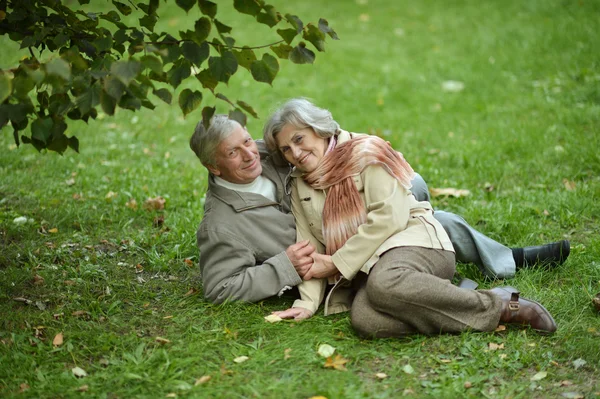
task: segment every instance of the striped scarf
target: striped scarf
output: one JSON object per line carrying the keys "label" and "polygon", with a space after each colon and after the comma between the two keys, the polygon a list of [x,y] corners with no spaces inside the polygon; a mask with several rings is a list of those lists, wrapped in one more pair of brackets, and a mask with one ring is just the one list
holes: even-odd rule
{"label": "striped scarf", "polygon": [[360,196],[352,177],[359,174],[369,165],[380,165],[406,189],[410,189],[414,171],[402,155],[394,150],[382,139],[376,136],[359,136],[331,148],[335,139],[331,138],[330,147],[315,170],[307,174],[303,175],[303,179],[315,190],[328,190],[322,215],[323,231],[327,255],[333,255],[351,237],[356,234],[360,225],[367,222],[367,214],[365,205]]}

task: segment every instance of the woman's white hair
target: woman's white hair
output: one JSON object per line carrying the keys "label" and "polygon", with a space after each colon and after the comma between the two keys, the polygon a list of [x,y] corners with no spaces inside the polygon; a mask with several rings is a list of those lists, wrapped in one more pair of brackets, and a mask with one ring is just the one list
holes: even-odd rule
{"label": "woman's white hair", "polygon": [[204,166],[215,166],[216,162],[215,155],[219,144],[228,137],[237,127],[242,126],[236,121],[231,119],[225,114],[217,114],[211,118],[208,129],[205,129],[202,120],[197,124],[193,134],[190,139],[190,147],[194,152]]}
{"label": "woman's white hair", "polygon": [[340,126],[333,118],[331,112],[325,109],[317,107],[308,100],[304,98],[296,98],[289,100],[276,110],[264,126],[263,133],[264,139],[267,146],[271,151],[277,151],[277,146],[276,137],[286,124],[290,124],[299,129],[308,127],[312,128],[319,137],[328,138],[339,134],[340,130]]}

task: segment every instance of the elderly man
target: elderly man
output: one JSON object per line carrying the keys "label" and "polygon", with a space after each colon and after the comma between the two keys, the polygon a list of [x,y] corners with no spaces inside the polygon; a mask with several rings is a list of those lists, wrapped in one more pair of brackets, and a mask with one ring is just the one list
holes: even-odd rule
{"label": "elderly man", "polygon": [[[307,241],[296,243],[294,218],[291,212],[289,192],[287,188],[290,167],[269,153],[262,142],[255,142],[246,129],[226,115],[214,115],[207,130],[200,121],[190,140],[190,146],[209,173],[208,190],[206,194],[204,217],[197,232],[197,241],[200,251],[200,264],[203,281],[204,297],[215,304],[228,300],[257,301],[279,294],[300,283],[312,264],[311,254],[315,250]],[[517,268],[541,262],[555,265],[564,262],[569,253],[569,242],[563,241],[536,247],[508,248],[476,231],[457,215],[436,210],[435,216],[447,232],[455,248],[457,261],[476,263],[487,276],[494,278],[512,278]],[[425,182],[418,175],[413,182],[413,193],[418,200],[430,200]]]}

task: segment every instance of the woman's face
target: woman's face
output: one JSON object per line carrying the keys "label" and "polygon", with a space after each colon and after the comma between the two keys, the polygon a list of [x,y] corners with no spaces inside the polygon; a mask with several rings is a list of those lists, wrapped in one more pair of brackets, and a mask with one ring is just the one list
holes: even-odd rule
{"label": "woman's face", "polygon": [[320,137],[316,135],[312,128],[297,128],[290,124],[286,124],[276,136],[276,141],[279,149],[287,161],[293,165],[299,170],[305,173],[313,172],[326,152],[328,140]]}

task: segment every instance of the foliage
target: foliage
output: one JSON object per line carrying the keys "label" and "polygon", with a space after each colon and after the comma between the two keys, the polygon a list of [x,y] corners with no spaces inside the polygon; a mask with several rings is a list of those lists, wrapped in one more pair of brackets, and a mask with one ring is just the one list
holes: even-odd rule
{"label": "foliage", "polygon": [[[77,137],[65,135],[68,119],[88,121],[97,117],[99,109],[112,116],[118,107],[136,111],[142,107],[155,109],[155,100],[149,94],[170,105],[175,91],[187,78],[196,77],[203,90],[184,89],[179,94],[178,103],[185,116],[199,107],[209,91],[217,99],[227,102],[231,108],[229,116],[246,125],[246,114],[258,116],[251,105],[242,100],[232,101],[216,90],[220,84],[227,84],[240,67],[248,70],[256,81],[271,84],[279,71],[279,59],[288,59],[294,63],[313,63],[315,53],[307,48],[305,41],[310,43],[319,51],[323,51],[326,35],[337,40],[337,35],[323,18],[317,24],[305,23],[292,13],[283,15],[262,0],[233,0],[233,6],[238,12],[253,17],[257,24],[264,24],[271,28],[283,24],[276,32],[280,40],[269,45],[254,47],[236,44],[231,28],[217,18],[217,4],[207,0],[175,0],[176,5],[187,13],[198,13],[193,26],[185,27],[175,36],[165,32],[154,32],[159,17],[159,0],[135,3],[112,0],[114,10],[103,12],[75,10],[57,0],[1,0],[0,5],[0,32],[29,50],[30,56],[24,57],[14,69],[0,71],[0,128],[11,124],[15,142],[31,144],[38,150],[46,149],[62,153],[69,147],[78,152],[79,143]],[[201,111],[206,123],[216,108],[206,105]],[[30,125],[31,136],[18,135]],[[80,5],[88,4],[91,0],[78,0]],[[44,60],[43,52],[51,52],[51,56]]]}

